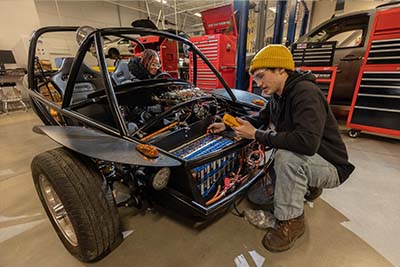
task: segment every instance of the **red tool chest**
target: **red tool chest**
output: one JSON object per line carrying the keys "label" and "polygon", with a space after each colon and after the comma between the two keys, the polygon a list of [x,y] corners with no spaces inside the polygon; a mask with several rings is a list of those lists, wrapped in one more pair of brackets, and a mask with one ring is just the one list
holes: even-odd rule
{"label": "red tool chest", "polygon": [[301,65],[300,70],[305,71],[311,71],[316,77],[316,82],[319,87],[327,98],[327,102],[330,103],[334,86],[336,76],[337,68],[338,67],[314,67],[302,66]]}
{"label": "red tool chest", "polygon": [[351,106],[347,122],[349,129],[349,136],[353,137],[357,137],[361,130],[377,133],[395,136],[400,136],[400,19],[400,8],[396,8],[377,12],[368,46],[358,79]]}
{"label": "red tool chest", "polygon": [[[202,36],[197,36],[190,38],[190,41],[194,43],[205,55],[220,73],[230,87],[234,87],[235,83],[236,67],[236,49],[237,35],[236,24],[232,4],[208,10],[202,12],[202,19],[206,35]],[[209,89],[222,88],[223,86],[204,62],[197,56],[197,86],[203,89]],[[193,82],[193,56],[191,53],[190,58],[190,64],[189,73],[190,81]]]}

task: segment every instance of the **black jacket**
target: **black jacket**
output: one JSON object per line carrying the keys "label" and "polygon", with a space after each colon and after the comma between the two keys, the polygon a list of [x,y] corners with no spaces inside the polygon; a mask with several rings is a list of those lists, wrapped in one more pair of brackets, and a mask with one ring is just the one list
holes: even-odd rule
{"label": "black jacket", "polygon": [[144,67],[140,62],[140,58],[136,57],[135,58],[131,58],[128,63],[128,67],[131,74],[134,76],[132,80],[145,80],[154,78]]}
{"label": "black jacket", "polygon": [[270,147],[275,148],[288,150],[297,153],[311,156],[317,153],[337,168],[341,184],[347,179],[354,169],[354,166],[348,162],[348,156],[346,148],[338,130],[337,122],[322,92],[315,83],[315,78],[312,74],[308,73],[293,72],[288,78],[281,96],[275,95],[272,96],[266,108],[260,111],[258,115],[248,119],[257,128],[263,124],[271,122],[276,127],[274,131],[270,131],[256,130],[256,140]]}

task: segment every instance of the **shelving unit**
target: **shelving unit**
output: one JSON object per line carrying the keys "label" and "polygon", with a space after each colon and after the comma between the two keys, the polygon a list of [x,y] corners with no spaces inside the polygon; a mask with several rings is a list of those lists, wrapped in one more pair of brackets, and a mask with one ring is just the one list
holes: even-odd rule
{"label": "shelving unit", "polygon": [[22,97],[21,91],[16,87],[16,83],[14,82],[3,82],[5,83],[0,83],[0,101],[3,105],[3,110],[7,115],[8,113],[8,104],[11,103],[18,103],[26,110],[24,111],[28,111],[26,104],[23,102]]}
{"label": "shelving unit", "polygon": [[327,102],[330,103],[334,86],[336,76],[337,68],[338,67],[316,67],[302,66],[301,65],[300,70],[305,71],[310,71],[315,75],[317,79],[316,80],[317,84],[327,98]]}
{"label": "shelving unit", "polygon": [[397,19],[400,15],[400,8],[377,12],[370,40],[367,49],[365,58],[361,68],[353,98],[347,122],[347,127],[351,128],[348,135],[352,137],[357,137],[362,130],[375,133],[396,136],[400,136],[400,34],[400,21]]}

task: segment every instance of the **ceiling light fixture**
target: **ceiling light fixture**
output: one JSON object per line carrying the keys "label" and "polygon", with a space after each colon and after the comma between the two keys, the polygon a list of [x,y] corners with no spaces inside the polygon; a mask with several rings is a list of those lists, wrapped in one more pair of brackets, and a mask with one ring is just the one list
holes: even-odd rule
{"label": "ceiling light fixture", "polygon": [[198,17],[202,17],[202,15],[198,12],[193,14]]}

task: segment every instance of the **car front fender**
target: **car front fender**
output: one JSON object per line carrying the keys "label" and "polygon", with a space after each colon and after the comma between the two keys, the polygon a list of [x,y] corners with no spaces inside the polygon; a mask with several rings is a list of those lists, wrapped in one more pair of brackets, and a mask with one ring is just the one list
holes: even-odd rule
{"label": "car front fender", "polygon": [[[261,96],[245,91],[237,89],[231,89],[237,100],[236,102],[247,106],[253,109],[258,110],[265,107],[268,102],[268,99],[264,98]],[[211,91],[211,93],[219,97],[221,97],[227,100],[231,100],[230,99],[228,92],[224,89],[215,89]],[[258,103],[255,101],[258,101],[264,105],[258,105],[254,103]]]}
{"label": "car front fender", "polygon": [[33,131],[37,133],[43,133],[59,144],[68,148],[76,152],[92,158],[113,162],[132,165],[159,167],[171,167],[180,166],[181,162],[169,156],[162,152],[159,152],[159,157],[155,158],[149,158],[137,151],[136,146],[141,143],[113,136],[100,131],[88,128],[76,126],[67,126],[63,127],[59,126],[34,126]]}

